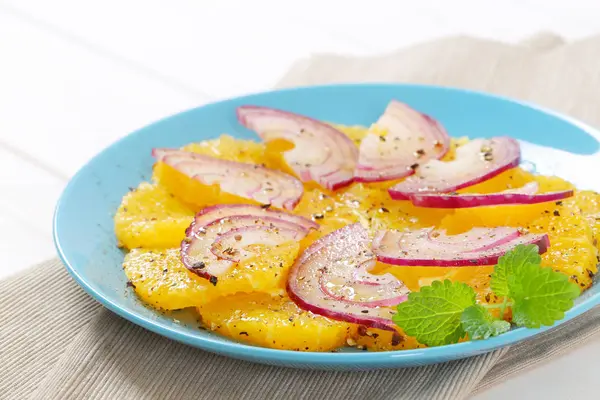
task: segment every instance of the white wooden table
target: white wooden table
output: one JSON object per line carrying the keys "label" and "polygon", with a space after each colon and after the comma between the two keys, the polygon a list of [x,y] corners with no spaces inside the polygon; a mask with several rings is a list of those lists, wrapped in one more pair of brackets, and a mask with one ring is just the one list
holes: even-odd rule
{"label": "white wooden table", "polygon": [[[215,100],[266,89],[272,86],[295,60],[315,52],[339,52],[353,54],[377,54],[418,42],[450,34],[468,34],[505,41],[515,41],[542,30],[551,30],[570,40],[599,32],[600,6],[596,0],[426,0],[412,1],[390,0],[304,0],[296,2],[269,0],[0,0],[0,255],[0,279],[54,255],[51,233],[51,222],[54,205],[67,180],[94,154],[128,132],[168,115]],[[600,341],[596,341],[480,395],[476,399],[538,399],[595,398],[596,372],[600,364]]]}

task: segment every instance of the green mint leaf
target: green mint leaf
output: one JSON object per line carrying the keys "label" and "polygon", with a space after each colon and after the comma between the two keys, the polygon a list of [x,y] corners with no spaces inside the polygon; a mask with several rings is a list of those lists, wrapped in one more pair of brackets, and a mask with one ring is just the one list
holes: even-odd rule
{"label": "green mint leaf", "polygon": [[461,319],[463,328],[469,335],[470,340],[488,339],[490,337],[499,335],[510,330],[510,323],[503,320],[495,319],[488,311],[488,310],[480,305],[469,306],[462,314]]}
{"label": "green mint leaf", "polygon": [[499,258],[498,263],[494,268],[491,280],[491,290],[499,297],[504,297],[509,296],[509,290],[508,279],[514,272],[512,271],[518,271],[524,265],[529,263],[539,265],[541,262],[541,258],[539,254],[539,249],[537,245],[531,244],[529,245],[519,245]]}
{"label": "green mint leaf", "polygon": [[446,281],[435,281],[429,286],[421,287],[419,292],[410,293],[407,300],[397,306],[398,313],[394,315],[393,320],[407,335],[415,337],[419,342],[428,346],[437,346],[454,343],[466,335],[461,324],[461,315],[466,308],[475,305],[475,291],[465,283]]}
{"label": "green mint leaf", "polygon": [[513,321],[516,325],[531,328],[537,328],[543,325],[549,326],[564,317],[564,312],[572,308],[574,299],[578,297],[580,293],[579,286],[569,281],[567,276],[546,267],[541,267],[537,264],[527,263],[514,269],[508,280],[510,296],[513,301]]}

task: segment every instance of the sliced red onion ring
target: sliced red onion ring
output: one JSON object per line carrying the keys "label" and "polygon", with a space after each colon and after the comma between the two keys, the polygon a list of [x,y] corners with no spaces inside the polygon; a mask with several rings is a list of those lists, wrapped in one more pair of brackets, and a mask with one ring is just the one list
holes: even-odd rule
{"label": "sliced red onion ring", "polygon": [[265,141],[284,139],[294,143],[295,147],[284,153],[284,159],[303,182],[314,181],[331,191],[349,185],[353,180],[358,153],[356,146],[346,135],[329,125],[305,116],[271,108],[256,106],[242,106],[237,108],[237,115],[240,123],[246,127],[256,132]]}
{"label": "sliced red onion ring", "polygon": [[361,182],[373,182],[399,179],[413,174],[416,167],[431,159],[438,159],[445,155],[450,145],[450,138],[443,127],[432,118],[413,109],[407,105],[393,99],[378,120],[371,128],[368,134],[361,142],[355,180]]}
{"label": "sliced red onion ring", "polygon": [[393,330],[394,325],[391,320],[394,310],[393,306],[405,300],[409,291],[405,285],[390,274],[379,276],[369,274],[367,270],[374,266],[375,258],[371,251],[368,233],[360,224],[356,223],[337,230],[321,238],[308,247],[296,261],[290,272],[287,285],[288,294],[301,308],[330,318],[387,330]]}
{"label": "sliced red onion ring", "polygon": [[274,218],[292,223],[296,225],[307,232],[311,229],[319,229],[319,224],[307,218],[285,212],[248,204],[221,204],[212,206],[206,207],[196,214],[194,225],[196,227],[202,227],[215,220],[230,216],[243,215]]}
{"label": "sliced red onion ring", "polygon": [[[299,240],[307,234],[309,229],[302,225],[280,218],[284,216],[294,220],[294,216],[280,212],[260,209],[260,207],[241,205],[228,205],[210,207],[200,212],[187,230],[186,236],[181,245],[181,259],[184,265],[192,272],[211,281],[215,285],[219,276],[226,272],[232,265],[250,254],[244,250],[246,246],[253,244],[275,245],[293,240]],[[256,215],[235,215],[234,211],[243,212],[254,212]]]}
{"label": "sliced red onion ring", "polygon": [[390,264],[408,266],[461,266],[492,265],[497,263],[499,257],[519,244],[538,244],[540,254],[544,253],[549,246],[549,240],[547,234],[537,234],[521,233],[517,228],[501,227],[496,228],[474,228],[467,232],[456,235],[447,235],[444,230],[436,230],[432,228],[427,228],[403,232],[390,230],[378,232],[373,242],[373,250],[379,261]]}
{"label": "sliced red onion ring", "polygon": [[520,161],[520,149],[517,141],[508,137],[497,137],[489,139],[475,139],[462,146],[458,147],[455,160],[446,162],[431,160],[416,169],[416,174],[390,188],[389,192],[392,198],[398,200],[407,200],[413,195],[435,193],[447,193],[485,181],[507,170],[518,166]]}
{"label": "sliced red onion ring", "polygon": [[573,196],[574,191],[570,190],[542,193],[537,193],[539,186],[537,182],[529,182],[522,187],[514,189],[509,189],[498,193],[482,194],[471,193],[457,194],[416,194],[410,195],[410,200],[415,206],[427,208],[469,208],[483,206],[520,204],[533,204],[559,200]]}
{"label": "sliced red onion ring", "polygon": [[[306,235],[301,231],[294,229],[295,225],[287,222],[284,222],[274,219],[264,226],[256,225],[242,227],[233,229],[217,237],[211,247],[211,251],[217,258],[234,262],[239,262],[253,255],[253,253],[244,248],[254,244],[262,244],[272,246],[291,241],[298,241]],[[233,218],[244,218],[242,217],[230,217]],[[264,218],[262,221],[267,222]]]}
{"label": "sliced red onion ring", "polygon": [[169,165],[182,173],[207,185],[218,184],[222,191],[265,204],[271,204],[276,207],[292,210],[299,202],[303,193],[303,184],[295,178],[282,172],[256,165],[223,160],[195,153],[172,149],[153,149],[153,156],[159,161]]}

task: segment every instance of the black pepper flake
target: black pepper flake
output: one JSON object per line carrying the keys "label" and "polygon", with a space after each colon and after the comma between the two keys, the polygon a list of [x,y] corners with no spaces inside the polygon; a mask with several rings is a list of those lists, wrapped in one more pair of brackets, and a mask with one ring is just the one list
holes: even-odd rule
{"label": "black pepper flake", "polygon": [[238,334],[241,335],[249,336],[249,334],[245,331],[243,331]]}
{"label": "black pepper flake", "polygon": [[291,322],[293,322],[293,317],[289,317],[288,321]]}
{"label": "black pepper flake", "polygon": [[218,282],[218,278],[214,276],[211,276],[209,280],[210,283],[214,285],[212,286],[216,286],[217,282]]}
{"label": "black pepper flake", "polygon": [[123,212],[127,213],[128,212],[128,208],[126,207],[124,207],[123,210]]}
{"label": "black pepper flake", "polygon": [[404,341],[404,337],[399,334],[398,332],[394,332],[394,333],[392,336],[391,342],[392,346],[396,346],[400,344]]}
{"label": "black pepper flake", "polygon": [[415,164],[412,164],[409,168],[413,170],[417,169],[419,166],[419,164],[417,163],[413,163]]}
{"label": "black pepper flake", "polygon": [[562,201],[558,201],[554,203],[557,204],[555,205],[562,206],[563,202]]}
{"label": "black pepper flake", "polygon": [[232,256],[236,254],[236,250],[235,250],[231,247],[229,247],[224,250],[223,249],[223,253],[230,255],[232,255]]}
{"label": "black pepper flake", "polygon": [[378,210],[383,213],[388,213],[390,212],[389,209],[385,208],[386,207],[382,207]]}
{"label": "black pepper flake", "polygon": [[168,271],[168,270],[166,267],[164,270],[163,268],[163,273],[167,273]]}
{"label": "black pepper flake", "polygon": [[207,266],[206,265],[204,262],[200,261],[198,262],[194,262],[196,263],[192,264],[192,269],[203,269]]}
{"label": "black pepper flake", "polygon": [[592,278],[593,278],[594,274],[591,270],[587,269],[586,270],[586,271],[589,277]]}
{"label": "black pepper flake", "polygon": [[316,213],[318,214],[314,214],[313,217],[315,219],[323,219],[324,217],[324,215],[320,213]]}
{"label": "black pepper flake", "polygon": [[424,149],[419,149],[415,152],[415,156],[417,156],[419,158],[425,155],[426,153]]}
{"label": "black pepper flake", "polygon": [[560,212],[558,210],[554,210],[553,215],[558,217],[560,216]]}
{"label": "black pepper flake", "polygon": [[267,209],[271,207],[271,204],[262,204],[260,207],[263,209]]}
{"label": "black pepper flake", "polygon": [[487,302],[489,303],[491,299],[491,297],[489,293],[487,294],[486,294],[485,298],[486,302]]}
{"label": "black pepper flake", "polygon": [[134,282],[128,281],[126,283],[127,288],[128,287],[130,287],[134,289],[136,288],[135,284],[132,283]]}
{"label": "black pepper flake", "polygon": [[379,136],[380,141],[385,142],[386,140],[387,139],[383,136]]}
{"label": "black pepper flake", "polygon": [[361,314],[362,313],[366,314],[369,313],[369,310],[361,310]]}

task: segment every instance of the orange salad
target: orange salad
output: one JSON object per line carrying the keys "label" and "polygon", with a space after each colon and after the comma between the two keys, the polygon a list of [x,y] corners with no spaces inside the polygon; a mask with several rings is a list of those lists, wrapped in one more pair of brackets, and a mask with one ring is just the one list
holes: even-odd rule
{"label": "orange salad", "polygon": [[332,351],[348,345],[372,351],[412,349],[425,346],[393,323],[396,306],[435,281],[463,282],[474,289],[478,305],[502,302],[489,285],[498,258],[518,245],[537,245],[543,265],[563,274],[582,290],[589,288],[597,271],[600,242],[600,194],[581,190],[559,177],[532,174],[520,168],[519,142],[510,138],[450,138],[438,121],[394,100],[370,127],[333,125],[281,110],[252,106],[238,108],[239,123],[257,132],[261,141],[240,140],[224,134],[215,139],[189,144],[179,149],[156,149],[152,181],[141,183],[124,196],[114,218],[118,245],[127,251],[123,265],[129,284],[141,301],[160,310],[195,309],[206,328],[237,341],[277,349],[301,351]]}

